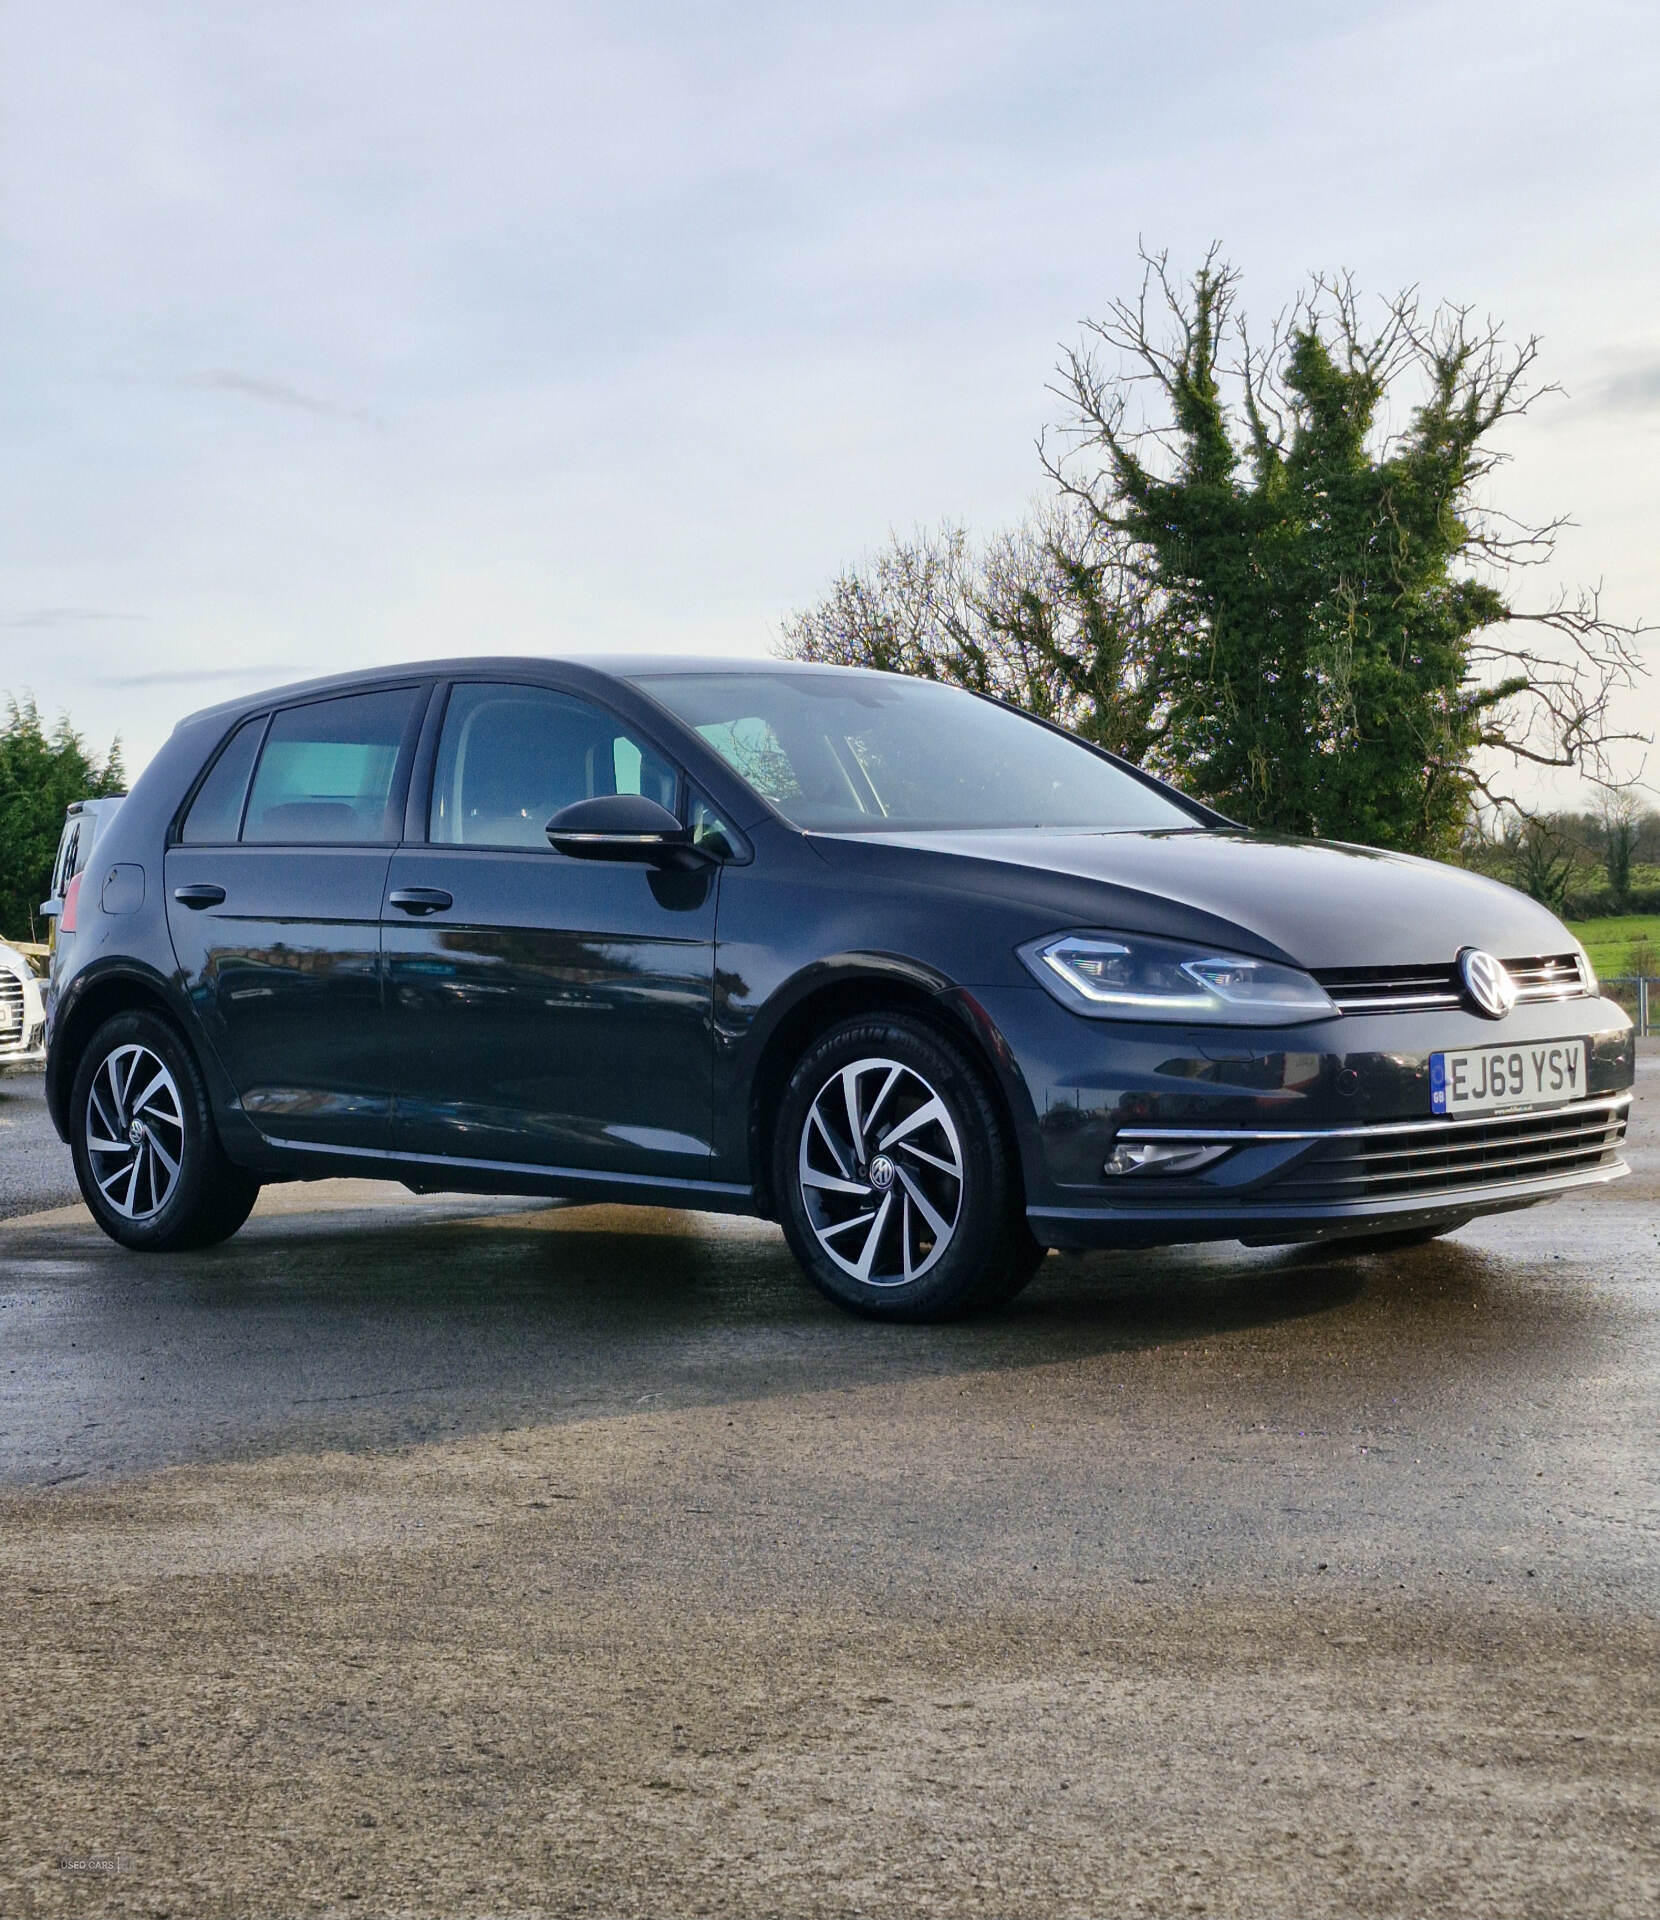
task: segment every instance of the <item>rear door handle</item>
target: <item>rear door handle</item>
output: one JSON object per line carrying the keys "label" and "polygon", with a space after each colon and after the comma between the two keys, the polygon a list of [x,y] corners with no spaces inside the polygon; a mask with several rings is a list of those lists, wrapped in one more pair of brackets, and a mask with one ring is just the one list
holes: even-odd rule
{"label": "rear door handle", "polygon": [[393,890],[388,896],[388,904],[412,915],[422,915],[447,910],[453,905],[453,897],[449,892],[438,888],[411,887]]}
{"label": "rear door handle", "polygon": [[188,908],[199,910],[224,903],[227,891],[221,886],[211,883],[192,883],[174,889],[174,897],[177,902]]}

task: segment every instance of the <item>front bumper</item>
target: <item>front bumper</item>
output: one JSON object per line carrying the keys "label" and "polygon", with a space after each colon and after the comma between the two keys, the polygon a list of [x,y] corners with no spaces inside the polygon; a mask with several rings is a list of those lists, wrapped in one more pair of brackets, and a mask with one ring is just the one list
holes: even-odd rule
{"label": "front bumper", "polygon": [[40,1022],[22,1041],[0,1047],[0,1075],[37,1073],[44,1070],[46,1055],[44,1022]]}
{"label": "front bumper", "polygon": [[1202,1200],[1189,1181],[1128,1176],[1117,1183],[1126,1193],[1118,1204],[1029,1208],[1034,1234],[1047,1245],[1074,1248],[1225,1238],[1266,1245],[1461,1223],[1477,1215],[1531,1205],[1574,1189],[1616,1181],[1629,1171],[1620,1157],[1632,1096],[1624,1094],[1516,1115],[1293,1130],[1123,1128],[1121,1140],[1228,1144],[1232,1149]]}
{"label": "front bumper", "polygon": [[[1000,996],[988,1009],[1020,1070],[1033,1109],[1022,1140],[1029,1220],[1039,1241],[1057,1247],[1136,1246],[1223,1238],[1263,1244],[1445,1225],[1617,1179],[1636,1060],[1630,1023],[1616,1003],[1591,996],[1515,1009],[1502,1028],[1464,1011],[1353,1015],[1287,1030],[1202,1030],[1084,1020],[1035,992]],[[1431,1115],[1429,1061],[1433,1052],[1495,1044],[1501,1038],[1519,1044],[1572,1037],[1587,1041],[1586,1095],[1568,1106],[1450,1121]],[[1228,1145],[1224,1158],[1185,1175],[1104,1172],[1114,1146],[1139,1140]]]}

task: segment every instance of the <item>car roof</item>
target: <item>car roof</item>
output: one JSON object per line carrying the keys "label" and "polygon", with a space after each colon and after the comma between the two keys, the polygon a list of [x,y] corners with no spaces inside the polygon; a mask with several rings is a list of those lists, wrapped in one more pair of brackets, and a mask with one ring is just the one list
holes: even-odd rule
{"label": "car roof", "polygon": [[669,653],[561,653],[507,656],[464,656],[390,664],[295,682],[237,697],[190,713],[180,725],[311,697],[365,690],[410,679],[465,678],[469,675],[568,668],[615,680],[636,680],[664,674],[740,674],[744,673],[839,674],[892,678],[875,670],[761,656],[715,656]]}

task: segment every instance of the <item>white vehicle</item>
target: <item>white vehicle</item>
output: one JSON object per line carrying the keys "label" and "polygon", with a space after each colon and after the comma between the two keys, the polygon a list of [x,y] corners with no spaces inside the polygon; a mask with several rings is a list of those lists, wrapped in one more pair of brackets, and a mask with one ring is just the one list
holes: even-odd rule
{"label": "white vehicle", "polygon": [[49,1001],[74,937],[81,879],[96,842],[120,808],[125,795],[80,800],[68,806],[52,874],[50,898],[41,904],[40,914],[48,922],[50,958],[47,989]]}
{"label": "white vehicle", "polygon": [[0,1073],[40,1070],[45,1060],[45,1011],[41,986],[26,956],[11,946],[0,942]]}

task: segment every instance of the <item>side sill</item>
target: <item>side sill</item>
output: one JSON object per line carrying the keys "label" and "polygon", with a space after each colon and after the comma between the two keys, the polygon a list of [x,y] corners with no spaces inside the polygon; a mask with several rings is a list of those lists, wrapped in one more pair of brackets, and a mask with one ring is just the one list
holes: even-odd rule
{"label": "side sill", "polygon": [[608,1201],[737,1214],[754,1214],[759,1210],[753,1188],[729,1183],[445,1156],[297,1141],[262,1134],[263,1144],[301,1161],[313,1160],[333,1175],[353,1166],[369,1177],[396,1179],[418,1190],[518,1193],[593,1202]]}

